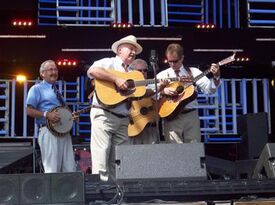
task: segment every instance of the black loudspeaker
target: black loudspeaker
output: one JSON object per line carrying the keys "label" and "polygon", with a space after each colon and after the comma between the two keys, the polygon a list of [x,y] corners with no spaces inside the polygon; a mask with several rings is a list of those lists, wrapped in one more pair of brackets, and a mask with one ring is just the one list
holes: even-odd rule
{"label": "black loudspeaker", "polygon": [[61,204],[66,203],[82,203],[85,201],[84,194],[84,178],[83,173],[79,172],[73,173],[63,173],[41,174],[26,174],[4,175],[0,175],[0,204],[53,204],[57,203]]}
{"label": "black loudspeaker", "polygon": [[266,144],[259,158],[255,168],[253,174],[252,178],[258,179],[267,178],[275,178],[275,143],[270,143]]}
{"label": "black loudspeaker", "polygon": [[50,175],[48,174],[24,174],[20,175],[20,204],[46,204],[51,202],[50,187]]}
{"label": "black loudspeaker", "polygon": [[268,140],[268,128],[267,113],[261,112],[262,113],[248,114],[238,116],[237,121],[237,130],[239,134],[240,134],[242,138],[242,142],[238,145],[238,155],[239,159],[254,159],[259,157],[261,153],[261,152]]}
{"label": "black loudspeaker", "polygon": [[15,175],[7,174],[1,174],[0,177],[0,204],[19,204],[19,175],[13,174]]}
{"label": "black loudspeaker", "polygon": [[124,145],[116,146],[116,179],[121,181],[132,180],[143,180],[148,179],[152,180],[167,179],[206,179],[205,155],[204,150],[204,143],[189,143],[187,144],[163,144],[141,145]]}
{"label": "black loudspeaker", "polygon": [[74,173],[53,174],[51,178],[52,187],[51,191],[52,199],[52,203],[61,203],[84,202],[84,193],[85,195],[84,188],[84,177],[82,173],[81,172],[77,172],[75,173]]}

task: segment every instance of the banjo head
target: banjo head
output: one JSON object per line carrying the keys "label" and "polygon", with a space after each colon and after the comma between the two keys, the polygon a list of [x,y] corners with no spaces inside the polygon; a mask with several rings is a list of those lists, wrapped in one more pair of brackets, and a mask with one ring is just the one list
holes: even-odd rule
{"label": "banjo head", "polygon": [[50,112],[58,112],[60,117],[60,121],[57,123],[52,123],[48,122],[48,127],[53,134],[61,137],[69,133],[73,126],[73,122],[72,113],[70,109],[66,107],[60,106],[59,106],[55,108]]}

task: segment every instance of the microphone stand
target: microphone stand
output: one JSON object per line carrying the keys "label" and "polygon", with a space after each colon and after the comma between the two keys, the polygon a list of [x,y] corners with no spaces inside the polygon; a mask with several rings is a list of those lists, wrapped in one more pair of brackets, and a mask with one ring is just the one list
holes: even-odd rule
{"label": "microphone stand", "polygon": [[157,80],[156,76],[157,74],[157,60],[156,56],[154,56],[152,55],[150,59],[150,64],[153,69],[154,74],[154,78],[155,94],[155,100],[156,98],[155,105],[155,109],[154,107],[155,113],[156,126],[157,136],[157,142],[155,143],[159,144],[160,142],[160,136],[159,123],[158,106],[158,97]]}

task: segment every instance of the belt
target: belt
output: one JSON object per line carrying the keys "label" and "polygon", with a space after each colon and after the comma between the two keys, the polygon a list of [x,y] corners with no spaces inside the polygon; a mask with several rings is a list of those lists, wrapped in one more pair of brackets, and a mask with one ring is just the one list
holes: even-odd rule
{"label": "belt", "polygon": [[101,109],[112,114],[113,115],[119,118],[128,118],[129,116],[122,115],[109,110],[103,107],[96,105],[92,105],[93,108],[96,108]]}
{"label": "belt", "polygon": [[184,114],[197,110],[195,109],[197,108],[191,108],[193,109],[185,109],[180,112]]}

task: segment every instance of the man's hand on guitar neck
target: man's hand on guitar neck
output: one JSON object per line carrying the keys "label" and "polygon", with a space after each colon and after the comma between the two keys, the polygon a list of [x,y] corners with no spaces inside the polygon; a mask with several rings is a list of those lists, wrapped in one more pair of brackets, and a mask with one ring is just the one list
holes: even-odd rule
{"label": "man's hand on guitar neck", "polygon": [[214,77],[214,79],[216,79],[220,78],[220,66],[217,64],[212,63],[210,69],[210,70]]}

